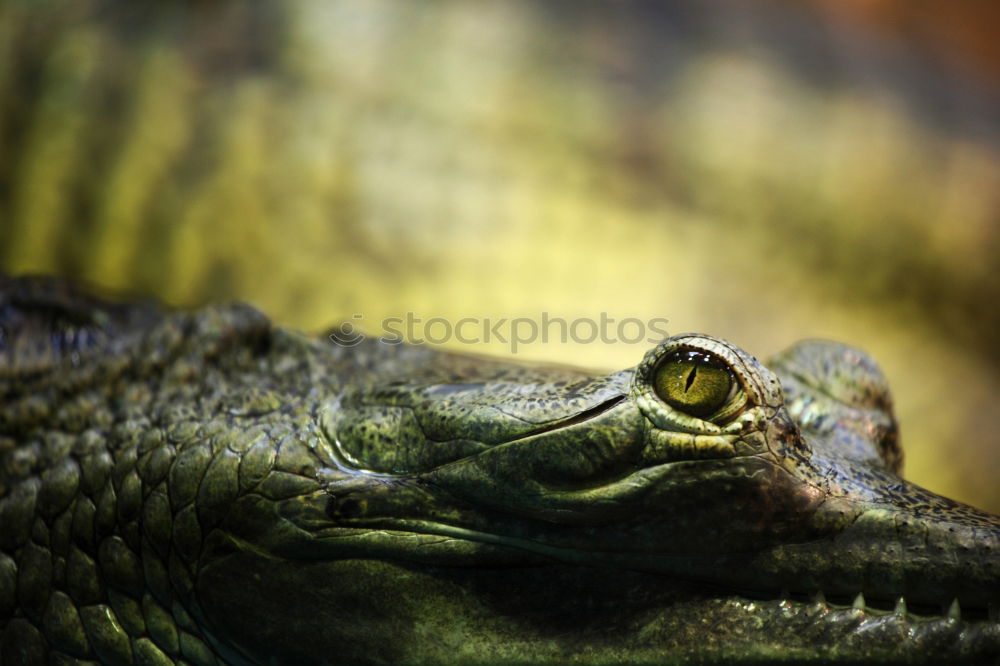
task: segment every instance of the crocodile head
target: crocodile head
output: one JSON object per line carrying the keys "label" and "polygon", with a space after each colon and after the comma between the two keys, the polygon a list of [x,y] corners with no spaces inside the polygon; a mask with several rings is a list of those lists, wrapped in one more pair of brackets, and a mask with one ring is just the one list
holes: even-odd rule
{"label": "crocodile head", "polygon": [[[995,602],[1000,601],[1000,519],[941,497],[900,479],[901,454],[886,381],[871,358],[854,348],[827,342],[801,342],[772,361],[770,370],[731,343],[699,334],[666,339],[631,369],[608,374],[498,363],[439,353],[407,370],[376,370],[318,406],[310,449],[321,469],[315,490],[277,501],[250,496],[213,537],[202,572],[200,608],[222,619],[284,590],[313,589],[294,615],[300,631],[259,632],[260,623],[220,622],[221,637],[265,651],[276,646],[302,660],[302,643],[334,652],[346,642],[363,647],[360,654],[398,659],[417,643],[437,645],[430,658],[539,660],[565,649],[613,662],[701,654],[758,660],[772,657],[918,660],[932,654],[973,654],[996,649]],[[273,589],[262,597],[231,593],[249,573]]]}
{"label": "crocodile head", "polygon": [[344,348],[275,327],[245,305],[165,314],[153,305],[109,305],[49,280],[0,281],[0,662],[38,663],[67,658],[109,663],[288,664],[367,663],[672,663],[692,660],[935,663],[1000,657],[1000,519],[921,489],[900,478],[901,455],[886,382],[873,361],[859,350],[831,343],[801,343],[764,365],[730,343],[701,334],[670,337],[644,355],[636,367],[609,374],[513,363],[375,341]]}

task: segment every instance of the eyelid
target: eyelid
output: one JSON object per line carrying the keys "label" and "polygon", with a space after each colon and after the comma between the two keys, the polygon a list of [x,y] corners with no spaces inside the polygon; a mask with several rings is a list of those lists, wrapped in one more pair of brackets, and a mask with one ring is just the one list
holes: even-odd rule
{"label": "eyelid", "polygon": [[[765,418],[785,403],[778,378],[750,354],[725,340],[701,333],[685,333],[664,340],[656,346],[648,350],[633,371],[629,393],[642,414],[655,429],[698,434],[740,433],[744,421]],[[659,397],[654,389],[654,375],[666,357],[677,351],[693,351],[713,356],[732,372],[735,382],[732,394],[718,411],[704,418],[692,416],[670,406]]]}

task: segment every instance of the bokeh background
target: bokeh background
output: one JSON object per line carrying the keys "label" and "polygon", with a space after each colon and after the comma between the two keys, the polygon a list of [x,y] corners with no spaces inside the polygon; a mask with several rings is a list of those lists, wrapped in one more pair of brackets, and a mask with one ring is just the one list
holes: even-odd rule
{"label": "bokeh background", "polygon": [[[153,296],[180,307],[233,298],[252,302],[281,324],[316,331],[356,314],[368,329],[392,316],[530,318],[666,317],[670,332],[703,331],[727,338],[763,358],[802,337],[834,338],[861,346],[878,357],[894,387],[910,479],[943,493],[1000,513],[999,309],[1000,207],[1000,5],[990,0],[953,3],[906,0],[592,2],[462,1],[141,2],[0,0],[0,272],[70,275],[110,290]],[[550,342],[520,347],[516,356],[601,368],[633,366],[648,344]],[[505,344],[466,346],[452,340],[450,347],[510,355]]]}

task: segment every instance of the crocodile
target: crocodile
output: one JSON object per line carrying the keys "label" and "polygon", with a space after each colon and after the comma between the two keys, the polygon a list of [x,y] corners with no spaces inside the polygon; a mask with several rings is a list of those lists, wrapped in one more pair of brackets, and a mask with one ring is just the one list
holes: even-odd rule
{"label": "crocodile", "polygon": [[824,341],[802,341],[763,364],[730,342],[700,333],[671,336],[647,351],[635,367],[610,373],[524,363],[370,339],[341,344],[277,326],[248,304],[210,305],[197,310],[172,310],[152,302],[105,299],[58,278],[0,278],[0,664],[18,664],[704,663],[708,662],[993,663],[1000,658],[1000,518],[931,493],[900,478],[902,452],[886,379],[870,356],[852,347]]}

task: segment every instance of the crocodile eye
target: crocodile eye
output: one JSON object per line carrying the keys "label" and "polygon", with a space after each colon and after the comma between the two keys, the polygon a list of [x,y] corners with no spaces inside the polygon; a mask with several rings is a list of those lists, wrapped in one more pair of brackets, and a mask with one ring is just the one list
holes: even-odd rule
{"label": "crocodile eye", "polygon": [[679,350],[665,356],[654,374],[654,388],[658,396],[670,406],[680,411],[699,418],[709,417],[723,407],[731,396],[736,384],[732,373],[728,366],[715,356],[706,352],[691,350]]}

